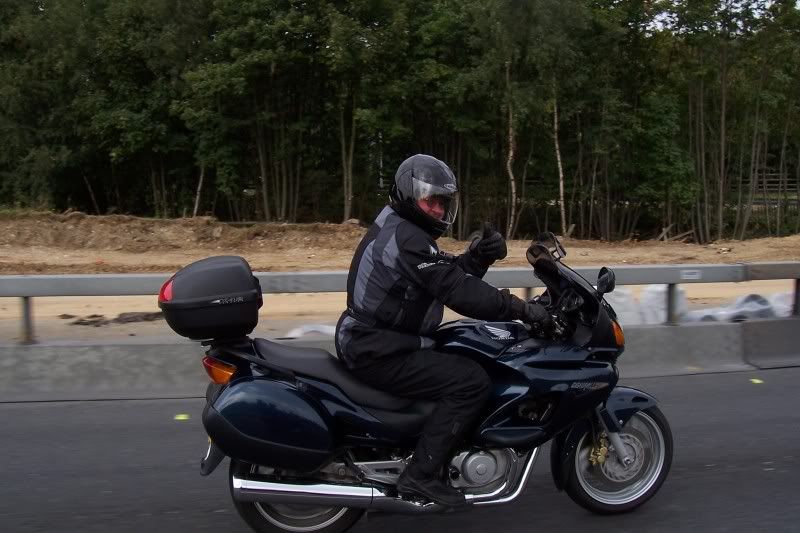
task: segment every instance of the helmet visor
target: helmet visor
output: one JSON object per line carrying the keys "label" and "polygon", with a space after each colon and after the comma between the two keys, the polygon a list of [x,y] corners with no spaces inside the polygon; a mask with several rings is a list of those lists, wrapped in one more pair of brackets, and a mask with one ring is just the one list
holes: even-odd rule
{"label": "helmet visor", "polygon": [[458,210],[459,198],[455,184],[446,184],[443,186],[434,185],[412,177],[412,192],[413,198],[418,208],[428,216],[435,220],[449,225],[454,222]]}

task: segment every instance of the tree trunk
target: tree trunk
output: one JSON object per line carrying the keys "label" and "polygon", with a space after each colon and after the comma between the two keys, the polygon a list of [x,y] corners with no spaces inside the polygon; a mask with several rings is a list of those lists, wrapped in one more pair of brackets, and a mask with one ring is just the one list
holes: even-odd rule
{"label": "tree trunk", "polygon": [[757,170],[759,161],[760,147],[757,131],[757,125],[755,125],[753,142],[751,148],[750,173],[750,182],[748,198],[743,217],[739,239],[743,240],[745,235],[752,209],[752,205],[758,179],[758,175]]}
{"label": "tree trunk", "polygon": [[[782,140],[779,164],[779,176],[778,199],[776,218],[776,236],[780,237],[782,232],[782,209],[785,197],[784,192],[784,188],[788,179],[785,160],[787,143],[788,130],[792,113],[788,111],[786,118]],[[792,102],[790,109],[794,106]]]}
{"label": "tree trunk", "polygon": [[157,185],[156,171],[151,162],[151,169],[150,175],[151,187],[153,191],[155,217],[160,219],[161,202],[158,184]]}
{"label": "tree trunk", "polygon": [[509,181],[509,190],[510,192],[506,238],[512,239],[514,226],[516,206],[516,184],[513,171],[513,165],[515,153],[515,143],[514,120],[510,82],[510,60],[507,60],[505,66],[505,76],[507,95],[507,112],[508,124],[507,139],[508,147],[506,162],[506,169]]}
{"label": "tree trunk", "polygon": [[700,83],[699,106],[698,116],[699,134],[698,138],[699,142],[699,149],[701,173],[703,186],[703,194],[704,198],[703,209],[704,233],[704,241],[711,241],[711,235],[709,190],[710,190],[707,172],[706,157],[706,149],[705,136],[706,138],[705,117],[704,85],[701,77]]}
{"label": "tree trunk", "polygon": [[[297,144],[296,167],[294,178],[294,188],[293,186],[294,197],[292,201],[292,211],[291,218],[293,222],[297,222],[297,216],[300,197],[300,191],[302,182],[303,164],[303,155],[305,151],[304,138],[303,134],[306,128],[300,128],[298,132]],[[304,102],[301,102],[298,106],[298,122],[302,123],[304,114]]]}
{"label": "tree trunk", "polygon": [[[288,191],[288,170],[287,166],[286,155],[284,154],[280,163],[281,177],[281,186],[280,197],[281,197],[279,217],[281,221],[287,221]],[[283,137],[285,130],[282,130],[282,137]],[[286,146],[285,142],[281,145]]]}
{"label": "tree trunk", "polygon": [[[352,188],[353,183],[352,167],[355,138],[354,97],[351,90],[345,101],[340,103],[340,118],[339,122],[340,152],[342,165],[343,179],[343,220],[347,220],[351,218],[353,197]],[[347,111],[350,129],[349,134],[346,130],[345,119],[346,110]]]}
{"label": "tree trunk", "polygon": [[81,170],[81,175],[89,193],[92,204],[97,215],[101,214],[93,189],[85,173]]}
{"label": "tree trunk", "polygon": [[797,211],[797,215],[795,229],[795,233],[800,233],[800,145],[798,151],[795,170],[796,170],[796,189]]}
{"label": "tree trunk", "polygon": [[763,167],[762,174],[762,188],[764,204],[764,211],[766,219],[766,223],[769,236],[772,236],[771,226],[770,203],[767,194],[767,164],[769,137],[767,132],[765,132],[764,137]]}
{"label": "tree trunk", "polygon": [[351,110],[351,116],[350,139],[347,157],[347,163],[349,179],[348,178],[349,188],[348,192],[351,204],[352,204],[353,192],[353,182],[354,176],[353,171],[354,149],[356,138],[356,133],[355,116],[354,111]]}
{"label": "tree trunk", "polygon": [[160,158],[160,177],[161,191],[162,211],[164,218],[169,218],[170,215],[167,200],[167,194],[165,178],[165,169],[164,165],[163,154]]}
{"label": "tree trunk", "polygon": [[610,242],[612,238],[611,221],[611,199],[608,175],[608,155],[607,153],[604,162],[604,174],[606,198],[605,207],[605,239]]}
{"label": "tree trunk", "polygon": [[255,127],[256,139],[256,145],[259,161],[260,178],[261,188],[262,204],[265,222],[272,219],[269,203],[268,186],[268,157],[263,123],[257,118]]}
{"label": "tree trunk", "polygon": [[594,210],[597,170],[599,159],[598,155],[595,152],[594,157],[591,180],[589,203],[589,214],[588,216],[589,228],[588,234],[583,237],[591,240],[592,230]]}
{"label": "tree trunk", "polygon": [[466,239],[469,233],[471,212],[470,211],[470,198],[469,189],[471,184],[472,153],[468,146],[467,152],[465,172],[464,173],[464,178],[462,182],[461,205],[462,214],[460,218],[459,235],[459,239]]}
{"label": "tree trunk", "polygon": [[703,212],[701,206],[701,201],[698,197],[695,205],[697,218],[696,223],[697,230],[699,233],[699,243],[703,243],[707,242],[706,233],[704,229],[704,225]]}
{"label": "tree trunk", "polygon": [[553,100],[553,135],[559,178],[559,199],[560,207],[561,229],[561,234],[566,236],[566,219],[564,193],[564,177],[558,135],[558,108],[556,86],[555,78],[552,82]]}
{"label": "tree trunk", "polygon": [[738,234],[742,208],[743,171],[745,143],[746,139],[745,135],[742,135],[740,143],[738,173],[738,185],[736,217],[732,237],[735,239]]}
{"label": "tree trunk", "polygon": [[578,213],[578,228],[576,232],[578,236],[583,236],[584,217],[583,208],[584,199],[583,188],[583,153],[584,149],[581,122],[581,114],[578,112],[576,130],[577,128],[578,145],[577,166],[575,176],[573,180],[573,187],[570,204],[570,212],[568,218],[570,221],[574,220],[573,211],[573,207],[577,205]]}
{"label": "tree trunk", "polygon": [[521,178],[521,184],[520,205],[515,217],[514,227],[512,230],[512,235],[516,235],[518,230],[522,214],[524,211],[527,204],[527,191],[526,182],[529,165],[533,156],[534,146],[534,138],[531,134],[530,147],[525,162]]}
{"label": "tree trunk", "polygon": [[272,180],[272,204],[274,211],[274,219],[280,219],[280,191],[281,187],[280,166],[280,155],[283,150],[278,135],[273,127],[270,131],[270,151],[268,160],[271,166]]}
{"label": "tree trunk", "polygon": [[740,232],[739,239],[743,241],[745,235],[752,209],[752,204],[755,191],[755,182],[757,179],[758,157],[759,152],[758,139],[758,127],[760,120],[760,103],[761,89],[763,85],[766,73],[766,66],[762,64],[762,69],[760,78],[756,93],[756,101],[755,116],[753,126],[753,140],[751,146],[750,171],[750,188],[747,205],[744,212]]}
{"label": "tree trunk", "polygon": [[216,209],[217,201],[219,196],[219,192],[215,190],[211,205],[210,214],[211,212],[212,216],[216,216]]}
{"label": "tree trunk", "polygon": [[456,157],[455,166],[457,175],[461,181],[461,184],[458,190],[459,210],[462,213],[456,225],[456,238],[459,240],[464,240],[463,229],[463,218],[466,214],[467,194],[466,189],[467,183],[462,172],[462,157],[463,139],[461,134],[459,133],[456,138]]}
{"label": "tree trunk", "polygon": [[725,154],[726,148],[726,118],[727,84],[728,69],[727,58],[727,39],[723,40],[721,79],[720,127],[720,148],[718,184],[718,201],[717,240],[721,240],[723,236],[723,223],[724,201],[725,184],[727,179]]}
{"label": "tree trunk", "polygon": [[192,217],[196,217],[199,207],[202,189],[205,173],[205,164],[201,165],[201,169],[197,187],[196,192],[195,200],[192,215]]}

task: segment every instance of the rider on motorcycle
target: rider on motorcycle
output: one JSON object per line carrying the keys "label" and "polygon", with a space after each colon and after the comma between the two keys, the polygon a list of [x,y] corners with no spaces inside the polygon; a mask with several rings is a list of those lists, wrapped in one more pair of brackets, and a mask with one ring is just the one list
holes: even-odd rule
{"label": "rider on motorcycle", "polygon": [[465,502],[464,494],[441,480],[440,474],[458,440],[474,423],[489,395],[491,381],[481,366],[468,358],[434,351],[434,341],[429,336],[441,323],[444,305],[463,315],[478,319],[502,321],[520,319],[528,323],[549,322],[549,313],[538,303],[528,303],[504,290],[499,290],[481,280],[490,265],[507,254],[504,238],[486,224],[482,237],[474,240],[465,253],[455,256],[439,251],[436,241],[454,222],[458,206],[456,177],[445,163],[431,156],[417,154],[400,163],[388,204],[381,212],[357,248],[349,271],[347,291],[347,308],[337,324],[336,345],[339,356],[359,379],[372,386],[402,397],[437,401],[436,408],[426,423],[410,462],[398,480],[397,489],[401,494],[416,495],[447,506],[457,506]]}

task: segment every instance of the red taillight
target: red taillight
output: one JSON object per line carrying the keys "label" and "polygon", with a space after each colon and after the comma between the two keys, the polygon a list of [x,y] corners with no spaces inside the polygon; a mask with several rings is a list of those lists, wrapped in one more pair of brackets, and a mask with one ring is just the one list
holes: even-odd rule
{"label": "red taillight", "polygon": [[236,372],[236,367],[234,366],[211,357],[205,357],[202,361],[205,369],[210,378],[215,384],[222,385],[227,384]]}
{"label": "red taillight", "polygon": [[168,281],[163,284],[160,290],[158,300],[160,302],[168,302],[172,300],[173,294],[173,279],[169,279]]}

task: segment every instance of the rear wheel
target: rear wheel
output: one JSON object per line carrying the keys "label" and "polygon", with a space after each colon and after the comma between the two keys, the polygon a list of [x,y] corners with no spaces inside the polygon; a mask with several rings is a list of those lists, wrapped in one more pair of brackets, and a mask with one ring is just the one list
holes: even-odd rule
{"label": "rear wheel", "polygon": [[[338,533],[344,532],[353,526],[363,514],[364,509],[353,509],[346,507],[331,507],[245,502],[241,502],[234,499],[233,503],[237,511],[244,521],[255,531],[262,533],[295,532]],[[229,480],[235,475],[242,475],[256,472],[258,467],[239,461],[231,460],[229,472]]]}
{"label": "rear wheel", "polygon": [[672,435],[667,420],[656,406],[635,413],[622,429],[620,437],[632,462],[628,465],[623,465],[616,449],[608,449],[605,437],[595,438],[590,430],[585,433],[572,453],[568,479],[565,490],[574,501],[586,509],[601,514],[612,514],[631,511],[649,500],[659,489],[668,475],[672,460],[673,448]]}

